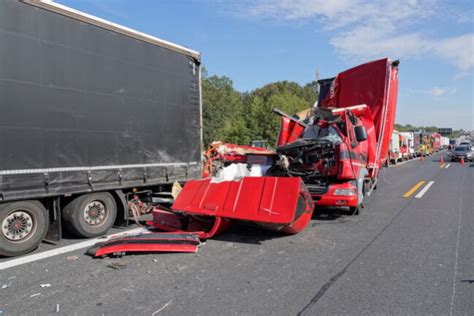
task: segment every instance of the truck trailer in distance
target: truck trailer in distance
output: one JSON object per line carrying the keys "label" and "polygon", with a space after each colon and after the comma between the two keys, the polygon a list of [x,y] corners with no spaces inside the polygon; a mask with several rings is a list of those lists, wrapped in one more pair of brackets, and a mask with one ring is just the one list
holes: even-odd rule
{"label": "truck trailer in distance", "polygon": [[402,154],[400,150],[400,135],[399,131],[395,130],[394,129],[391,135],[389,147],[389,158],[387,161],[387,165],[388,163],[397,164],[402,158]]}
{"label": "truck trailer in distance", "polygon": [[415,157],[414,140],[414,133],[412,132],[400,132],[400,138],[401,142],[400,146],[400,150],[402,153],[402,157],[405,159],[412,159]]}
{"label": "truck trailer in distance", "polygon": [[20,255],[35,249],[43,239],[59,239],[62,232],[61,221],[69,233],[83,237],[101,236],[118,220],[128,218],[126,195],[136,190],[167,191],[173,182],[199,177],[201,169],[201,119],[200,54],[192,50],[91,16],[50,1],[34,0],[0,0],[0,256]]}

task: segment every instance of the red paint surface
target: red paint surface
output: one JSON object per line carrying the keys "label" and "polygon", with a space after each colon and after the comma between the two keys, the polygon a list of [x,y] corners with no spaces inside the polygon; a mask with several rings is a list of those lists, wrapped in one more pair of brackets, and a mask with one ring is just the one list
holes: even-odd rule
{"label": "red paint surface", "polygon": [[267,223],[290,224],[295,220],[297,201],[300,194],[302,180],[298,178],[272,177],[245,177],[239,181],[226,181],[218,183],[212,183],[211,179],[195,180],[188,181],[184,188],[172,206],[173,210],[196,214]]}

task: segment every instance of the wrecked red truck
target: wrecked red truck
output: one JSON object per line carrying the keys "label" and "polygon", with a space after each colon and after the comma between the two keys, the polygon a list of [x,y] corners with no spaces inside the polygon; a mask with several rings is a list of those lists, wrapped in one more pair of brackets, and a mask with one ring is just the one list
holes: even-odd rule
{"label": "wrecked red truck", "polygon": [[398,86],[398,61],[380,59],[345,71],[333,78],[320,81],[320,95],[317,107],[313,108],[305,118],[290,116],[279,110],[274,110],[281,118],[281,127],[275,151],[260,148],[215,142],[205,154],[206,162],[203,169],[203,179],[188,181],[169,209],[157,205],[153,211],[153,221],[147,222],[151,227],[168,233],[163,235],[147,236],[156,241],[157,246],[151,247],[150,242],[141,235],[110,241],[93,248],[92,255],[99,256],[115,252],[140,251],[163,251],[184,252],[197,251],[196,238],[207,239],[227,229],[234,220],[243,221],[259,227],[295,235],[306,227],[316,206],[348,207],[356,215],[365,199],[376,186],[379,173],[386,159],[394,123]]}
{"label": "wrecked red truck", "polygon": [[[361,65],[338,74],[335,78],[320,80],[320,94],[318,104],[306,118],[293,117],[275,108],[274,112],[281,116],[281,127],[275,152],[254,148],[226,144],[211,150],[204,176],[210,175],[223,181],[246,181],[246,177],[285,177],[302,179],[316,206],[339,206],[350,207],[355,214],[363,204],[364,199],[376,186],[379,172],[386,160],[395,117],[398,87],[398,62],[382,59]],[[196,181],[192,181],[185,187],[184,195],[195,190]],[[177,203],[181,209],[186,210],[186,203]],[[209,180],[196,180],[203,182]]]}
{"label": "wrecked red truck", "polygon": [[393,62],[388,59],[381,59],[350,69],[339,74],[334,78],[321,81],[318,107],[314,109],[314,115],[302,122],[293,120],[287,116],[282,115],[282,126],[277,145],[277,153],[289,162],[288,166],[278,170],[289,175],[302,177],[317,206],[348,206],[356,214],[363,205],[364,199],[376,186],[379,172],[387,158],[387,154],[395,118],[398,87],[398,61]]}

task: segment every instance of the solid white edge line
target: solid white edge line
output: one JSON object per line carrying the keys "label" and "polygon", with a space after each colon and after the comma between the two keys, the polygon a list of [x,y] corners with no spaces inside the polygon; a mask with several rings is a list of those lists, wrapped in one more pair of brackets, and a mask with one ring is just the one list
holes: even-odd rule
{"label": "solid white edge line", "polygon": [[452,164],[448,163],[445,167],[445,169],[450,168],[448,167]]}
{"label": "solid white edge line", "polygon": [[418,199],[422,197],[429,189],[434,183],[434,181],[430,181],[429,183],[425,185],[425,187],[414,197],[417,198],[418,198]]}
{"label": "solid white edge line", "polygon": [[100,237],[88,240],[70,245],[46,251],[35,254],[29,255],[15,259],[12,259],[5,262],[0,263],[0,270],[4,270],[10,268],[18,266],[58,255],[74,251],[88,247],[92,246],[98,242],[105,241],[112,237],[116,237],[124,235],[144,232],[147,230],[144,228],[137,228],[118,233],[109,235],[104,237]]}

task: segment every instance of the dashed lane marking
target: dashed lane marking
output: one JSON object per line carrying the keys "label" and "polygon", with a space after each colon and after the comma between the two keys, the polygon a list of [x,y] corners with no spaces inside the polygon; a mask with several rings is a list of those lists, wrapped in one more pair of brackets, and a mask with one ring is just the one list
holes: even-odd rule
{"label": "dashed lane marking", "polygon": [[452,164],[448,163],[445,167],[445,169],[450,168],[448,167]]}
{"label": "dashed lane marking", "polygon": [[[29,255],[15,259],[13,259],[0,263],[0,270],[3,270],[43,259],[70,252],[92,246],[98,242],[107,240],[107,238],[99,237],[70,245],[46,251],[35,254]],[[137,228],[106,236],[109,237],[113,237],[125,235],[130,234],[134,234],[146,231],[144,228]]]}
{"label": "dashed lane marking", "polygon": [[408,198],[409,197],[421,187],[425,182],[423,179],[422,181],[420,181],[416,184],[408,191],[403,195],[404,198]]}
{"label": "dashed lane marking", "polygon": [[434,183],[434,181],[431,181],[414,197],[419,199],[419,198],[423,197],[423,196],[430,188]]}

